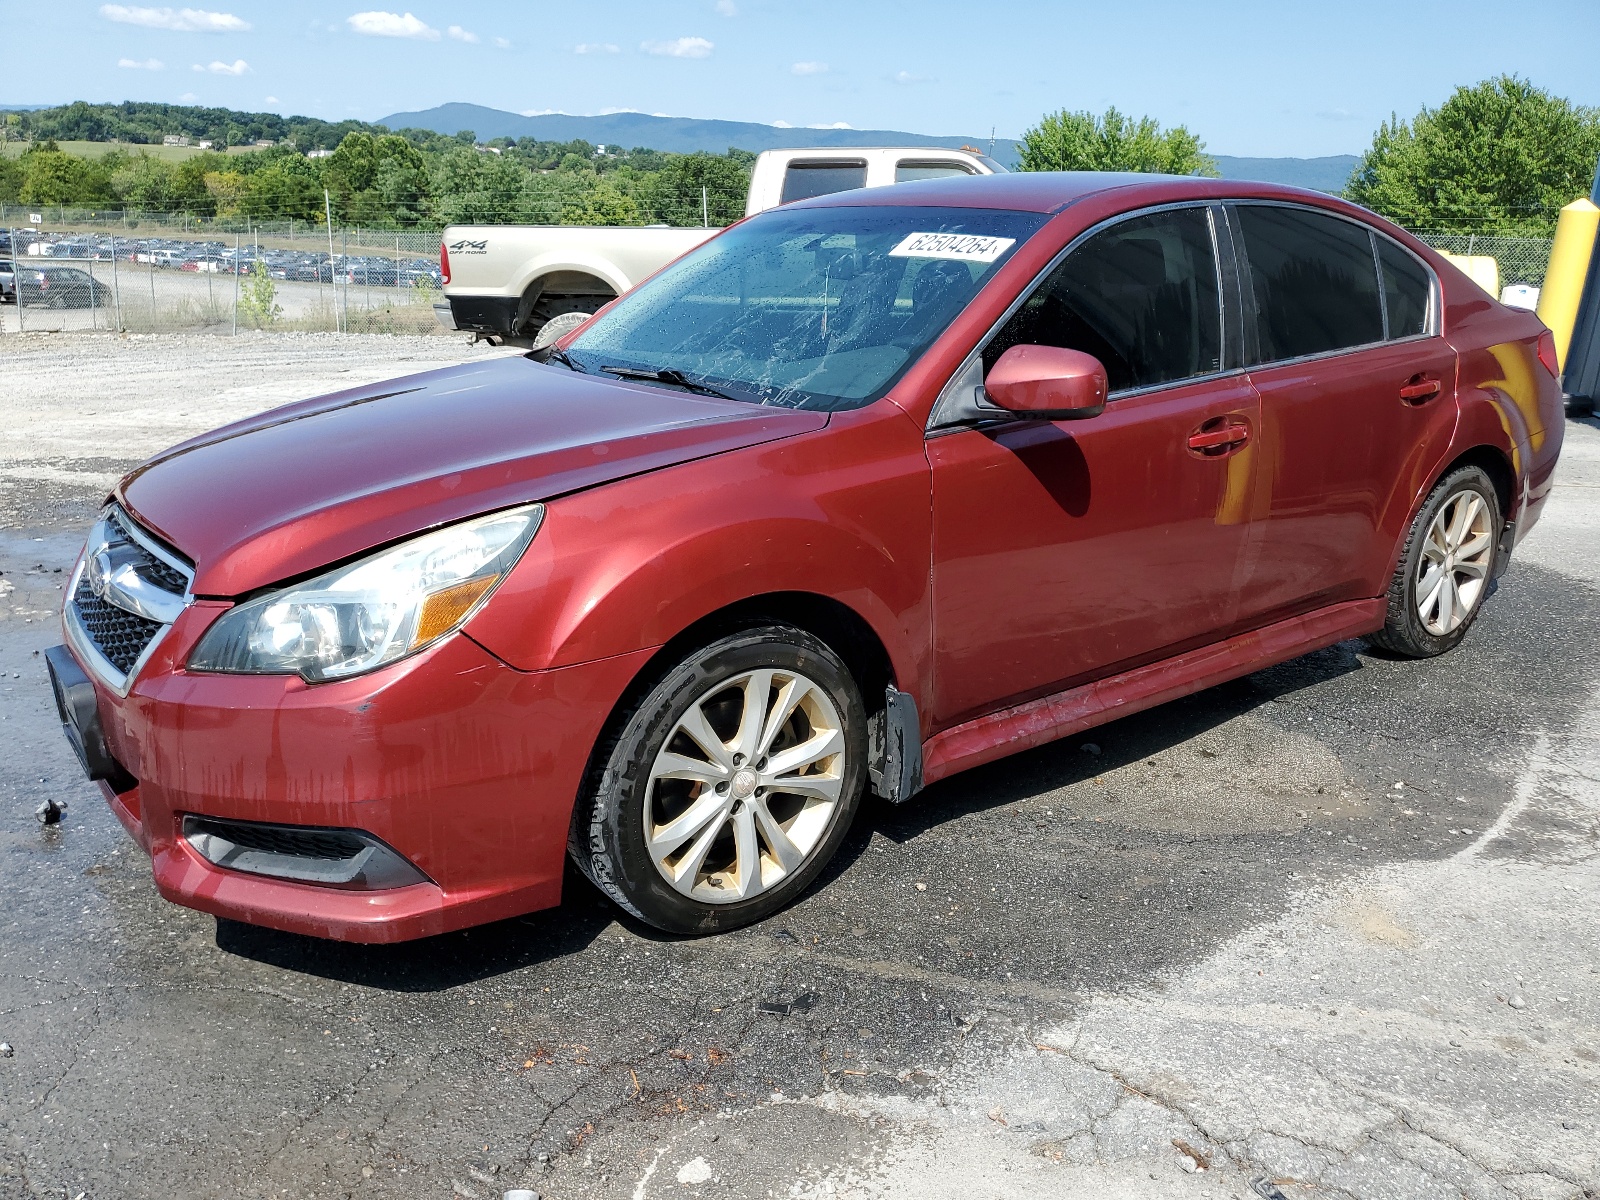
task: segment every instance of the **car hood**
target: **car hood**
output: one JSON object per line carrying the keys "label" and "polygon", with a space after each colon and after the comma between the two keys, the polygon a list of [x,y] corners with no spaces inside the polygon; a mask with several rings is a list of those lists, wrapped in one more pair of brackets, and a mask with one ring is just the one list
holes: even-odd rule
{"label": "car hood", "polygon": [[567,371],[514,357],[438,370],[289,405],[192,439],[149,460],[121,481],[115,496],[133,516],[196,564],[195,595],[231,597],[304,574],[438,525],[516,504],[546,499],[648,471],[821,428],[827,414],[759,406]]}

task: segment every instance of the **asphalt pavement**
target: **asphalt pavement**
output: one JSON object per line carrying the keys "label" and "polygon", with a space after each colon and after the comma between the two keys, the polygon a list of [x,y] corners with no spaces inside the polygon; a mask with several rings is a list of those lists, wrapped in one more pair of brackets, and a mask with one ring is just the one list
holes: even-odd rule
{"label": "asphalt pavement", "polygon": [[[21,420],[0,436],[0,1005],[0,1197],[495,1197],[525,1187],[549,1200],[768,1197],[1515,1197],[1531,1200],[1600,1196],[1600,644],[1600,422],[1570,421],[1558,493],[1461,649],[1433,662],[1400,662],[1352,642],[938,784],[901,809],[870,802],[833,867],[802,902],[760,927],[700,941],[670,940],[626,918],[573,873],[559,909],[398,948],[341,946],[220,921],[158,900],[147,862],[80,774],[55,722],[40,650],[56,641],[60,587],[107,480],[159,445],[265,404],[486,352],[446,339],[93,339],[8,342],[0,395]],[[65,822],[45,829],[32,814],[46,798],[68,805]]]}

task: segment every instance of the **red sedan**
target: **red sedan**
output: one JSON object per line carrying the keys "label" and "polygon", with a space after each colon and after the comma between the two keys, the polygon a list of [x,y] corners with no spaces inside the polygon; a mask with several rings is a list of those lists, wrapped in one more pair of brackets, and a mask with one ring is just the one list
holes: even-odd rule
{"label": "red sedan", "polygon": [[617,301],[551,351],[441,370],[292,405],[175,446],[128,475],[110,498],[72,578],[52,671],[66,731],[172,901],[243,921],[358,942],[414,938],[556,905],[566,856],[629,913],[669,931],[708,932],[759,920],[803,893],[842,841],[867,789],[898,804],[947,775],[1355,636],[1405,656],[1439,655],[1460,643],[1546,499],[1563,432],[1552,338],[1532,314],[1504,307],[1403,230],[1337,199],[1287,188],[1169,177],[1082,174],[975,176],[833,195],[772,210],[725,231]]}

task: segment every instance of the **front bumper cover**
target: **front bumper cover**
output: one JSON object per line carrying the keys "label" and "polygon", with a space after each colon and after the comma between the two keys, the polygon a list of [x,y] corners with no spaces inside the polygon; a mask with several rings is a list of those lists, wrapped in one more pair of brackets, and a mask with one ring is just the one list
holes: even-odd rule
{"label": "front bumper cover", "polygon": [[[200,600],[185,610],[123,696],[84,672],[69,653],[51,668],[68,681],[64,710],[81,716],[69,729],[98,730],[106,758],[120,769],[97,780],[114,813],[151,856],[158,890],[169,900],[223,917],[314,936],[361,942],[402,941],[523,914],[559,903],[571,810],[604,720],[650,650],[540,673],[514,670],[462,633],[423,652],[357,679],[308,686],[297,677],[188,674],[182,667],[188,652],[225,605]],[[245,870],[214,842],[195,843],[195,819],[356,832],[383,846],[419,873],[414,883],[380,872],[385,888],[364,888],[334,879],[291,879]]]}

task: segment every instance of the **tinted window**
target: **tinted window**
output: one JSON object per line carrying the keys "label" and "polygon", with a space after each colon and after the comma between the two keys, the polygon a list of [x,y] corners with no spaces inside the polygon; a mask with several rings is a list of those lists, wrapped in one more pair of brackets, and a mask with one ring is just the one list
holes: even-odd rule
{"label": "tinted window", "polygon": [[1379,237],[1378,242],[1388,323],[1387,333],[1389,338],[1402,338],[1428,332],[1429,312],[1431,292],[1431,277],[1425,267],[1411,255],[1385,239]]}
{"label": "tinted window", "polygon": [[1305,210],[1263,205],[1242,205],[1237,208],[1258,315],[1261,361],[1276,361],[1377,342],[1384,338],[1382,312],[1370,232],[1358,224]]}
{"label": "tinted window", "polygon": [[784,203],[864,187],[866,183],[866,165],[862,162],[833,163],[793,163],[787,170],[780,201]]}
{"label": "tinted window", "polygon": [[1067,257],[1012,317],[984,352],[985,371],[1013,344],[1040,344],[1075,349],[1094,355],[1105,365],[1113,393],[1215,372],[1221,368],[1221,327],[1218,283],[1209,218],[1204,208],[1169,211],[1123,221],[1090,239]]}
{"label": "tinted window", "polygon": [[928,179],[942,178],[967,175],[973,172],[960,164],[949,162],[928,162],[902,161],[896,164],[895,180],[897,183]]}

